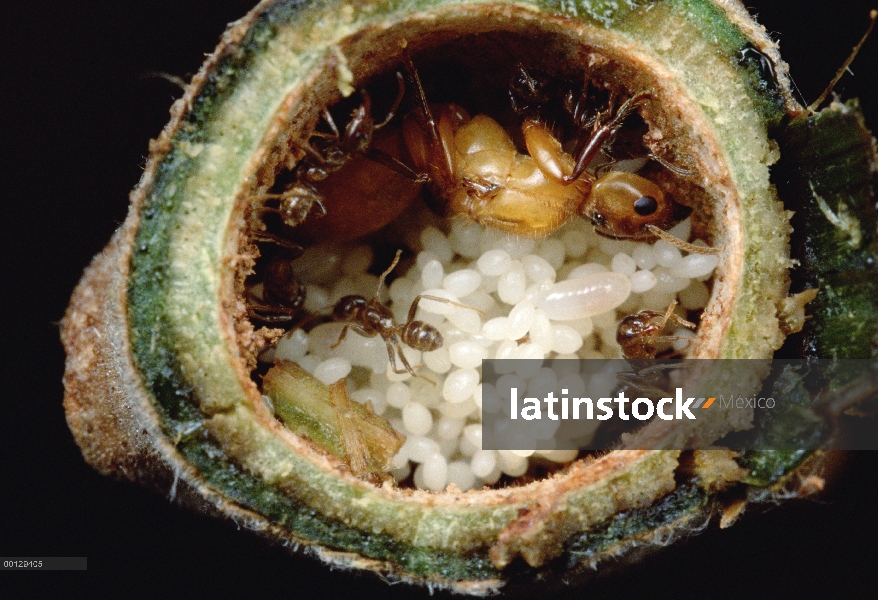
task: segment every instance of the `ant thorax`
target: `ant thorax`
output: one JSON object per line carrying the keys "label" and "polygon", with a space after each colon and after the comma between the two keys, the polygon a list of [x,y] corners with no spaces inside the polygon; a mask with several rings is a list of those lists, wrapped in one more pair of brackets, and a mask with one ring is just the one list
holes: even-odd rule
{"label": "ant thorax", "polygon": [[[459,106],[446,106],[441,109],[438,122],[439,144],[431,144],[418,120],[413,118],[407,121],[404,131],[407,145],[417,167],[425,171],[442,171],[432,176],[432,190],[444,203],[445,214],[466,216],[483,225],[527,237],[543,237],[553,232],[575,214],[589,192],[591,183],[587,178],[567,186],[547,176],[530,155],[518,152],[510,136],[497,121],[482,113],[472,118]],[[447,169],[436,168],[437,161],[430,147],[441,149]]]}
{"label": "ant thorax", "polygon": [[290,361],[328,386],[343,382],[352,401],[367,406],[407,439],[393,458],[392,478],[398,483],[439,492],[452,483],[462,491],[556,469],[577,457],[576,451],[514,452],[481,450],[481,360],[495,358],[600,358],[681,356],[690,351],[700,316],[710,298],[712,273],[720,261],[705,241],[699,213],[675,202],[695,189],[684,170],[655,157],[643,141],[649,127],[639,115],[655,99],[632,88],[606,94],[593,73],[576,84],[518,64],[487,88],[481,101],[441,94],[438,69],[421,78],[418,58],[402,55],[396,72],[353,95],[342,109],[332,108],[319,119],[303,161],[291,165],[256,203],[252,242],[263,255],[247,284],[248,313],[254,325],[288,329],[278,342],[260,355],[259,374]]}

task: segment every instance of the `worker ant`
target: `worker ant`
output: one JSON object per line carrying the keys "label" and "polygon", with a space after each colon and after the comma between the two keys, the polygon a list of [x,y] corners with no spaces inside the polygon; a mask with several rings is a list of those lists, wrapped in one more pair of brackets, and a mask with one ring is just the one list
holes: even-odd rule
{"label": "worker ant", "polygon": [[627,391],[635,395],[655,397],[662,397],[670,395],[667,391],[669,371],[683,368],[687,365],[674,361],[655,361],[658,352],[657,344],[682,339],[676,336],[660,335],[670,320],[690,329],[695,329],[696,325],[674,314],[677,303],[675,299],[664,313],[648,310],[624,317],[618,326],[616,339],[622,349],[622,354],[633,371],[617,373],[621,386],[620,391]]}
{"label": "worker ant", "polygon": [[659,335],[670,320],[678,324],[694,330],[697,326],[673,313],[678,303],[675,299],[664,313],[649,310],[645,310],[623,318],[617,329],[616,339],[622,348],[623,357],[627,359],[647,360],[655,359],[658,352],[656,343],[681,339],[675,336],[663,336]]}
{"label": "worker ant", "polygon": [[[301,225],[310,215],[326,216],[325,198],[316,185],[341,169],[355,157],[362,156],[416,182],[426,181],[425,176],[416,173],[404,163],[381,149],[372,146],[375,133],[387,125],[395,116],[405,92],[403,76],[397,73],[398,91],[394,102],[383,120],[377,123],[372,115],[371,97],[365,89],[361,90],[361,103],[353,112],[343,132],[339,130],[329,110],[324,109],[323,118],[329,128],[328,132],[314,131],[308,141],[298,144],[305,156],[292,169],[293,181],[284,191],[277,193],[264,193],[251,197],[261,205],[254,210],[257,217],[269,212],[278,215],[282,224],[290,229]],[[253,238],[296,250],[299,246],[281,236],[266,232],[264,223],[251,228]]]}
{"label": "worker ant", "polygon": [[262,283],[261,299],[249,287],[246,291],[247,309],[249,317],[267,323],[282,323],[292,321],[301,310],[305,302],[306,296],[306,288],[295,276],[290,256],[279,255],[272,259],[267,265]]}
{"label": "worker ant", "polygon": [[[333,320],[347,323],[342,330],[337,341],[332,345],[333,349],[339,346],[346,337],[348,330],[352,330],[364,337],[373,337],[380,335],[385,342],[392,369],[397,374],[407,373],[414,377],[418,376],[403,353],[399,343],[404,344],[416,350],[427,352],[441,348],[444,340],[437,328],[415,318],[419,302],[425,299],[479,311],[475,308],[442,297],[420,294],[415,298],[410,308],[406,322],[399,326],[394,319],[391,311],[380,299],[380,292],[386,278],[399,262],[402,251],[398,250],[390,267],[380,275],[377,291],[374,298],[370,300],[358,295],[351,295],[341,298],[333,308],[332,315]],[[405,369],[399,369],[396,362],[397,354]]]}
{"label": "worker ant", "polygon": [[550,78],[530,73],[521,66],[511,85],[510,93],[515,111],[530,114],[523,120],[522,131],[529,155],[519,154],[510,136],[495,120],[485,115],[470,116],[463,108],[452,104],[440,106],[435,117],[426,99],[418,73],[409,57],[403,57],[410,84],[417,95],[417,107],[404,121],[403,134],[414,164],[429,176],[433,194],[443,202],[446,214],[463,214],[482,224],[525,237],[541,237],[551,234],[575,214],[589,219],[600,233],[611,237],[641,240],[660,237],[688,252],[717,253],[718,249],[694,246],[676,238],[665,231],[687,216],[691,210],[677,203],[656,184],[634,173],[611,172],[598,176],[586,171],[602,149],[612,141],[626,119],[652,97],[644,91],[630,96],[616,111],[612,96],[607,111],[597,111],[590,108],[587,86],[579,96],[570,91],[564,97],[564,105],[578,130],[589,132],[579,138],[573,157],[564,151],[561,143],[533,113],[560,93]]}

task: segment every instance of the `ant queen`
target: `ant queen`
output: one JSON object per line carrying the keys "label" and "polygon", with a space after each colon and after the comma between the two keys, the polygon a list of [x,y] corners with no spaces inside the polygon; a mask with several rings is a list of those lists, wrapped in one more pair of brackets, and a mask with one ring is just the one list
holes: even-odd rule
{"label": "ant queen", "polygon": [[[563,94],[563,105],[578,135],[573,154],[568,154],[540,116],[541,109],[560,93],[550,77],[532,74],[520,64],[508,90],[514,112],[524,115],[521,130],[528,155],[519,154],[510,136],[498,122],[486,115],[471,117],[460,105],[440,105],[435,112],[427,101],[418,72],[406,53],[404,61],[409,81],[417,97],[417,108],[405,119],[404,132],[407,146],[416,166],[430,177],[432,192],[446,204],[446,214],[463,214],[482,224],[525,237],[542,237],[556,230],[575,214],[592,222],[597,232],[610,237],[637,240],[661,238],[688,252],[714,255],[719,249],[694,246],[665,232],[688,215],[691,209],[676,202],[652,181],[634,173],[610,170],[599,175],[587,171],[596,158],[609,148],[628,117],[652,97],[646,92],[635,93],[615,109],[615,96],[611,93],[606,110],[594,109],[588,75],[579,94],[571,89]],[[649,152],[647,156],[679,175],[689,173]]]}

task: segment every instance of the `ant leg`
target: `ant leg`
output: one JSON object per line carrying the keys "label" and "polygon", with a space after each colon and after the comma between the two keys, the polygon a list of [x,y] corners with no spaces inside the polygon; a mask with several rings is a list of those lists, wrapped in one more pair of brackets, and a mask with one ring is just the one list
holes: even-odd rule
{"label": "ant leg", "polygon": [[340,138],[340,133],[333,118],[331,114],[328,109],[324,109],[324,113],[323,117],[329,126],[335,138],[338,139]]}
{"label": "ant leg", "polygon": [[[661,373],[649,373],[651,367],[634,372],[623,372],[616,375],[617,379],[624,384],[630,385],[645,396],[653,396],[660,397],[673,395],[659,387]],[[664,368],[662,364],[657,367]]]}
{"label": "ant leg", "polygon": [[287,323],[295,319],[295,314],[260,314],[254,311],[269,309],[273,307],[255,306],[248,306],[247,311],[249,318],[258,320],[267,323]]}
{"label": "ant leg", "polygon": [[878,18],[878,11],[872,10],[869,15],[871,20],[869,25],[865,33],[858,43],[853,49],[850,55],[838,71],[835,76],[820,96],[811,104],[807,108],[812,115],[816,113],[816,109],[822,104],[832,91],[835,86],[849,67],[870,35]]}
{"label": "ant leg", "polygon": [[300,254],[303,250],[303,248],[297,244],[280,236],[265,232],[257,232],[250,230],[250,237],[257,242],[261,242],[272,243],[276,245],[293,251]]}
{"label": "ant leg", "polygon": [[[269,322],[280,322],[292,320],[296,313],[301,312],[301,307],[296,307],[272,305],[263,303],[261,298],[258,297],[248,289],[245,294],[247,305],[248,314],[253,317]],[[268,315],[258,315],[254,311],[269,313]],[[270,318],[263,318],[266,316]]]}
{"label": "ant leg", "polygon": [[[575,167],[570,175],[564,177],[562,182],[566,185],[575,181],[581,177],[600,150],[622,125],[625,119],[640,105],[651,96],[648,92],[641,92],[626,100],[611,119],[606,123],[602,125],[600,116],[595,120],[593,134],[577,146],[575,157]],[[612,105],[607,112],[612,114]]]}
{"label": "ant leg", "polygon": [[680,325],[692,330],[696,329],[697,325],[676,315],[677,314],[671,314],[669,319]]}
{"label": "ant leg", "polygon": [[331,349],[335,349],[342,343],[346,336],[349,329],[353,327],[352,325],[345,325],[342,330],[336,342],[330,346]]}
{"label": "ant leg", "polygon": [[419,302],[421,299],[425,299],[435,301],[473,310],[484,316],[484,312],[474,307],[457,302],[448,299],[430,295],[421,294],[416,297],[411,306],[408,315],[407,324],[413,321],[416,314]]}
{"label": "ant leg", "polygon": [[[306,153],[306,157],[318,165],[324,165],[326,162],[326,157],[317,150],[308,142],[302,142],[297,145]],[[332,139],[336,139],[328,134],[323,134],[316,132],[311,135],[311,137],[323,137]]]}
{"label": "ant leg", "polygon": [[654,338],[652,342],[670,342],[680,340],[691,340],[692,338],[681,336],[668,335],[666,336],[659,336]]}
{"label": "ant leg", "polygon": [[321,198],[315,198],[311,207],[311,210],[314,210],[314,207],[317,207],[319,215],[314,215],[322,217],[327,215],[327,209],[323,203]]}
{"label": "ant leg", "polygon": [[[422,375],[417,374],[406,358],[400,347],[398,341],[394,340],[393,342],[386,340],[386,345],[392,369],[394,373],[402,375],[407,373],[413,377],[419,377],[424,380],[435,386],[436,384],[434,381]],[[403,370],[399,370],[396,363],[395,356],[397,353],[405,368]]]}
{"label": "ant leg", "polygon": [[383,121],[375,125],[374,128],[376,130],[381,128],[388,124],[393,118],[395,116],[398,109],[404,96],[405,89],[404,82],[404,76],[399,72],[396,73],[398,84],[398,93],[394,102]]}
{"label": "ant leg", "polygon": [[655,333],[657,333],[663,330],[667,323],[671,318],[678,304],[676,299],[671,302],[668,308],[663,315],[658,328]]}
{"label": "ant leg", "polygon": [[[452,138],[449,130],[444,137],[440,131],[442,124],[446,123],[446,130],[450,128],[450,122],[447,116],[441,117],[438,123],[430,108],[418,73],[407,50],[403,48],[403,63],[416,93],[417,105],[415,112],[412,116],[421,128],[427,130],[427,141],[418,144],[426,146],[425,150],[429,148],[428,153],[441,157],[437,162],[436,167],[444,180],[448,182],[454,181],[454,168],[450,146]],[[407,139],[413,134],[405,134]],[[411,145],[408,150],[411,152]],[[417,158],[413,157],[417,163]]]}
{"label": "ant leg", "polygon": [[438,127],[430,109],[419,75],[406,48],[403,51],[403,63],[409,78],[413,84],[415,90],[417,102],[417,109],[420,113],[430,131],[431,137],[435,140],[439,140]]}
{"label": "ant leg", "polygon": [[480,178],[478,179],[469,177],[467,178],[463,178],[461,182],[468,192],[479,198],[489,198],[497,194],[502,185],[488,182]]}
{"label": "ant leg", "polygon": [[[389,359],[393,372],[397,374],[405,374],[407,373],[414,377],[418,377],[405,357],[396,341],[385,340]],[[398,354],[405,368],[406,369],[401,370],[397,367],[396,360],[396,355]]]}
{"label": "ant leg", "polygon": [[637,107],[645,103],[647,99],[651,98],[650,92],[639,92],[625,101],[616,113],[614,117],[603,126],[615,131],[620,128],[625,119],[632,114]]}
{"label": "ant leg", "polygon": [[693,330],[697,327],[697,325],[678,316],[674,312],[678,304],[677,300],[673,300],[664,314],[657,328],[650,338],[652,344],[662,341],[674,341],[680,339],[685,339],[680,336],[661,336],[659,335],[664,329],[669,321],[672,321]]}
{"label": "ant leg", "polygon": [[644,225],[651,233],[664,240],[672,244],[681,250],[692,253],[707,255],[720,254],[721,248],[716,247],[703,247],[694,245],[679,239],[667,232],[656,226],[651,224]]}
{"label": "ant leg", "polygon": [[361,327],[356,325],[346,324],[342,330],[336,342],[329,347],[332,349],[336,349],[343,341],[346,338],[347,332],[350,329],[354,330],[357,333],[364,337],[374,337],[374,334],[371,334]]}
{"label": "ant leg", "polygon": [[600,116],[600,111],[592,111],[588,97],[588,93],[590,85],[590,67],[584,74],[582,91],[578,94],[572,89],[567,93],[564,99],[564,108],[570,115],[575,126],[582,130],[593,127]]}
{"label": "ant leg", "polygon": [[429,181],[429,176],[424,173],[419,173],[415,171],[403,162],[380,149],[371,147],[362,153],[368,159],[382,165],[416,183],[425,183]]}
{"label": "ant leg", "polygon": [[534,111],[544,105],[552,99],[550,84],[551,80],[546,76],[530,73],[520,61],[516,63],[517,72],[511,79],[508,91],[508,95],[512,110],[519,115]]}

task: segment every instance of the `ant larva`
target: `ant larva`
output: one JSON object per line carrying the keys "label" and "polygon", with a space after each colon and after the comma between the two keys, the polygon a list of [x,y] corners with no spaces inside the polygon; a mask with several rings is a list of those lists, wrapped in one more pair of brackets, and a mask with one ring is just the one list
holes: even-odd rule
{"label": "ant larva", "polygon": [[[365,337],[373,337],[380,335],[385,342],[391,367],[396,374],[408,374],[414,377],[418,376],[402,352],[401,343],[419,351],[428,352],[441,348],[444,340],[438,329],[430,324],[415,319],[419,302],[423,299],[444,303],[481,312],[477,309],[448,299],[430,295],[420,294],[414,300],[410,308],[406,322],[399,326],[394,319],[391,311],[380,299],[380,292],[386,278],[399,262],[402,251],[398,250],[390,267],[380,275],[377,291],[374,298],[370,300],[358,295],[345,296],[338,301],[332,311],[332,320],[346,323],[332,349],[338,347],[346,337],[348,330],[352,330]],[[396,362],[397,353],[405,369],[399,369]]]}
{"label": "ant larva", "polygon": [[694,330],[697,325],[674,314],[677,303],[675,299],[664,313],[649,310],[645,310],[623,318],[617,329],[616,339],[622,349],[624,359],[655,359],[658,351],[656,347],[657,343],[681,339],[676,336],[665,336],[659,335],[664,329],[668,322],[672,321],[680,325]]}
{"label": "ant larva", "polygon": [[290,257],[278,256],[271,260],[265,270],[265,274],[262,283],[262,291],[261,298],[257,297],[249,287],[246,293],[248,315],[252,318],[267,323],[282,323],[292,321],[301,310],[306,300],[306,288],[295,275]]}
{"label": "ant larva", "polygon": [[[425,182],[425,177],[415,172],[397,158],[379,148],[373,147],[373,141],[376,133],[387,125],[395,116],[405,92],[403,76],[397,72],[398,91],[395,100],[382,121],[377,123],[372,115],[371,97],[365,89],[360,91],[362,102],[353,112],[343,132],[339,130],[329,110],[324,109],[323,118],[330,132],[313,131],[308,141],[297,144],[305,154],[292,170],[294,180],[283,192],[257,194],[250,199],[261,203],[254,211],[256,217],[266,213],[276,213],[285,227],[294,228],[304,223],[310,215],[327,216],[326,199],[318,186],[331,175],[339,171],[357,157],[363,157],[417,183]],[[253,238],[293,249],[300,249],[298,245],[281,236],[265,232],[263,224],[250,228]],[[277,206],[266,205],[277,202]]]}
{"label": "ant larva", "polygon": [[[463,108],[452,104],[440,106],[436,118],[428,103],[417,71],[408,55],[403,55],[411,86],[417,95],[417,108],[406,119],[403,130],[406,143],[415,165],[429,176],[433,193],[443,202],[445,213],[466,215],[478,223],[525,237],[543,237],[552,233],[576,214],[592,221],[599,233],[616,238],[642,240],[660,237],[686,251],[700,253],[716,253],[719,249],[694,246],[676,238],[665,231],[687,216],[690,209],[677,203],[656,184],[637,174],[611,171],[598,177],[587,170],[598,154],[614,137],[628,117],[651,97],[648,93],[637,93],[629,98],[615,111],[612,102],[606,111],[588,114],[585,91],[578,99],[571,91],[563,101],[580,131],[591,130],[579,140],[573,157],[564,151],[561,144],[541,121],[531,116],[525,118],[521,128],[529,155],[519,154],[510,136],[497,121],[485,115],[470,116]],[[520,101],[512,105],[517,112],[531,112],[558,94],[549,88],[550,79],[532,75],[519,65],[519,74],[513,81],[510,95],[513,99],[520,93]]]}

